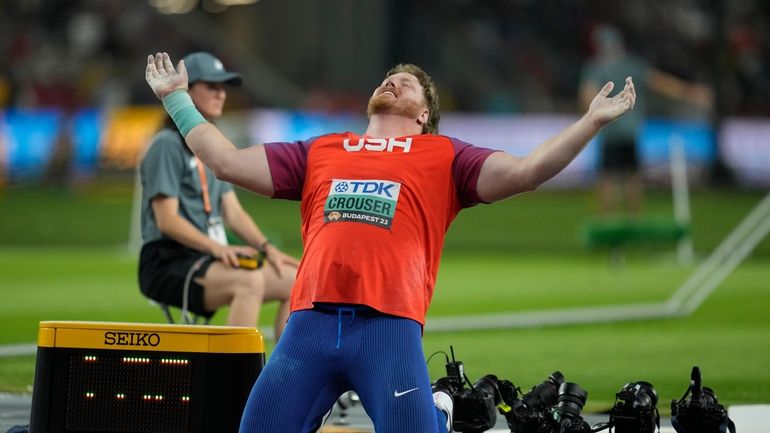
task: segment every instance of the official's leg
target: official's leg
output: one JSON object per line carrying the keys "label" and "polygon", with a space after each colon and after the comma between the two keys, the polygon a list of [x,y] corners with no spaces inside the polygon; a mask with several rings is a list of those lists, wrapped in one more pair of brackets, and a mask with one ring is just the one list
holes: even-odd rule
{"label": "official's leg", "polygon": [[642,213],[644,197],[644,187],[641,173],[635,172],[628,175],[626,185],[627,206],[628,212],[631,216],[638,216]]}
{"label": "official's leg", "polygon": [[260,308],[265,296],[265,280],[262,270],[249,270],[230,267],[219,261],[214,261],[203,277],[195,280],[204,287],[204,305],[209,310],[214,310],[227,304],[230,308],[226,324],[233,326],[257,326]]}
{"label": "official's leg", "polygon": [[597,190],[601,213],[606,216],[611,215],[616,211],[618,198],[617,185],[618,180],[615,165],[616,154],[615,147],[612,143],[604,142],[600,146],[599,167],[599,176],[597,186]]}
{"label": "official's leg", "polygon": [[190,249],[170,240],[162,240],[148,243],[143,246],[140,254],[139,273],[140,287],[145,296],[164,304],[176,306],[181,308],[184,304],[184,287],[188,277],[192,271],[193,280],[189,284],[187,298],[188,311],[208,317],[214,314],[217,308],[206,308],[204,300],[204,287],[195,280],[206,274],[213,261],[205,255],[197,251]]}
{"label": "official's leg", "polygon": [[292,266],[282,266],[279,275],[275,268],[268,263],[262,268],[265,284],[264,301],[278,301],[280,304],[275,318],[274,329],[275,340],[277,341],[284,329],[289,315],[290,302],[289,302],[291,290],[295,280],[297,268]]}
{"label": "official's leg", "polygon": [[617,190],[616,186],[617,181],[612,173],[604,173],[599,176],[597,191],[599,199],[601,213],[606,216],[611,215],[617,210]]}
{"label": "official's leg", "polygon": [[628,151],[627,164],[627,186],[628,210],[632,216],[639,216],[643,210],[644,192],[643,174],[640,165],[639,157],[637,152],[636,143],[631,143]]}

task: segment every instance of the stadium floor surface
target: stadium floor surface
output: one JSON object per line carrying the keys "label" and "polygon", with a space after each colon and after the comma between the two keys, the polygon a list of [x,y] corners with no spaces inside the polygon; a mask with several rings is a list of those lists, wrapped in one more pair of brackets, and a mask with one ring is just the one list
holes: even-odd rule
{"label": "stadium floor surface", "polygon": [[[31,394],[0,393],[0,433],[4,433],[14,426],[29,424],[29,420],[31,404]],[[372,424],[362,407],[358,405],[348,410],[345,425],[338,425],[340,418],[340,414],[336,407],[324,428],[322,433],[370,433],[374,431]],[[489,430],[490,433],[509,433],[504,417],[499,416],[496,425],[493,430]],[[606,421],[606,415],[596,414],[585,414],[585,420],[592,425]],[[661,433],[673,433],[668,417],[661,420],[661,421]]]}

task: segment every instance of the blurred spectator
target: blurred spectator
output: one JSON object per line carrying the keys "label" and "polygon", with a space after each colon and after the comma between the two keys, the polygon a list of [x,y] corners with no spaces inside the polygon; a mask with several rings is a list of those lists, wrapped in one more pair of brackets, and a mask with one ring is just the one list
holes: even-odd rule
{"label": "blurred spectator", "polygon": [[[580,82],[580,64],[585,56],[584,30],[597,20],[615,23],[628,31],[628,47],[643,58],[670,74],[693,81],[713,79],[720,90],[719,115],[770,115],[770,7],[767,1],[702,2],[678,0],[664,2],[595,0],[591,2],[451,0],[373,0],[348,4],[350,0],[260,2],[211,11],[202,0],[190,1],[187,14],[162,14],[159,1],[106,0],[36,0],[0,3],[0,108],[50,108],[76,111],[88,106],[105,112],[131,105],[155,104],[141,73],[134,68],[135,60],[156,49],[150,37],[166,41],[165,46],[172,54],[206,49],[222,51],[223,58],[253,77],[231,107],[237,109],[259,105],[273,108],[355,111],[366,103],[371,84],[380,78],[369,73],[405,60],[428,67],[442,86],[439,90],[448,111],[575,113],[574,97]],[[667,115],[691,108],[678,103],[657,104],[658,98],[649,98],[649,113]],[[275,82],[286,81],[303,97],[283,99],[260,89],[276,88]]]}
{"label": "blurred spectator", "polygon": [[0,123],[0,194],[4,191],[7,183],[7,177],[8,179],[7,170],[8,164],[7,147],[3,133],[2,129],[2,125]]}
{"label": "blurred spectator", "polygon": [[[770,46],[764,45],[760,33],[761,29],[741,21],[727,30],[727,58],[730,72],[722,77],[727,89],[724,93],[725,99],[724,103],[727,110],[744,114],[762,114],[766,115],[770,114],[768,103],[770,99],[770,62],[768,62],[768,53]],[[756,113],[756,109],[764,106],[760,113]]]}
{"label": "blurred spectator", "polygon": [[[445,0],[373,0],[354,9],[360,13],[382,11],[382,25],[355,36],[344,33],[348,27],[338,25],[345,17],[337,16],[316,5],[302,7],[307,14],[289,38],[277,31],[293,23],[296,18],[292,12],[302,0],[291,0],[228,8],[220,13],[207,12],[201,0],[188,14],[170,15],[159,13],[153,2],[122,0],[77,0],[67,1],[39,0],[26,2],[4,2],[0,4],[0,76],[6,80],[5,92],[0,78],[0,96],[8,105],[32,107],[51,104],[106,107],[152,103],[140,75],[130,66],[137,56],[154,51],[147,29],[152,26],[163,30],[154,36],[165,39],[173,52],[217,48],[212,41],[232,41],[244,49],[251,50],[282,77],[312,84],[302,90],[309,94],[305,108],[351,109],[365,103],[371,82],[353,68],[323,74],[330,59],[314,51],[297,58],[309,40],[320,46],[337,47],[337,41],[357,38],[355,45],[383,47],[381,58],[371,58],[388,65],[407,60],[427,65],[442,84],[441,95],[461,111],[547,111],[574,112],[573,97],[579,81],[577,65],[583,49],[579,35],[594,20],[612,21],[632,31],[641,56],[680,77],[696,78],[705,73],[718,75],[723,91],[726,114],[770,114],[770,33],[764,28],[770,17],[770,6],[761,0],[719,3],[676,0],[665,2],[597,0],[593,2]],[[343,64],[356,64],[355,51],[338,54]],[[204,27],[212,37],[205,38],[193,29]],[[229,52],[249,70],[255,66]],[[254,81],[255,88],[269,83]],[[270,107],[274,101],[257,101]],[[339,9],[341,0],[330,0]]]}
{"label": "blurred spectator", "polygon": [[706,86],[690,83],[653,67],[641,58],[626,51],[622,36],[616,28],[608,25],[602,25],[595,28],[592,39],[595,51],[594,57],[587,62],[583,69],[579,91],[581,102],[587,107],[595,95],[607,81],[612,81],[617,87],[611,94],[620,90],[626,77],[632,77],[636,86],[637,96],[635,109],[620,119],[605,127],[599,137],[600,143],[600,173],[598,188],[601,210],[604,215],[616,213],[622,203],[625,211],[631,215],[637,215],[641,210],[643,198],[643,184],[637,147],[637,139],[646,114],[646,102],[648,91],[658,92],[676,100],[696,105],[709,110],[713,103],[713,92]]}
{"label": "blurred spectator", "polygon": [[0,72],[0,108],[8,107],[10,100],[11,88],[10,79],[4,73]]}
{"label": "blurred spectator", "polygon": [[53,147],[53,152],[43,177],[43,183],[55,188],[62,189],[70,189],[74,180],[74,156],[73,129],[73,121],[71,116],[66,110],[59,121],[59,127]]}

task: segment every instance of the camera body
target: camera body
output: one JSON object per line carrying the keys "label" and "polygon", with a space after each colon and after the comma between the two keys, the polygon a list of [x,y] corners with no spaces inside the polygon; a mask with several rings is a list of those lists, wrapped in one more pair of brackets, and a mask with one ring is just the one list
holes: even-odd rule
{"label": "camera body", "polygon": [[564,382],[564,377],[559,371],[555,371],[543,382],[533,387],[531,391],[525,394],[519,399],[516,394],[515,389],[513,393],[502,393],[503,400],[510,410],[502,412],[512,433],[552,433],[554,426],[554,422],[551,409],[557,402],[559,386]]}
{"label": "camera body", "polygon": [[[581,413],[589,394],[576,383],[566,382],[561,372],[555,371],[545,380],[525,394],[511,382],[489,374],[472,384],[465,375],[463,363],[455,360],[452,349],[452,362],[447,358],[446,375],[432,384],[434,392],[442,391],[452,396],[453,402],[453,429],[460,432],[481,433],[494,427],[496,419],[496,407],[505,418],[511,433],[593,433],[609,428],[618,433],[654,433],[659,427],[658,396],[652,384],[642,381],[625,384],[617,394],[615,403],[610,414],[610,422],[592,427],[582,418]],[[680,415],[681,423],[686,429],[676,429],[680,433],[715,433],[719,430],[702,430],[701,425],[724,425],[710,420],[722,415],[726,418],[724,408],[718,404],[712,390],[700,386],[700,371],[693,369],[693,380],[690,391],[693,395],[691,401],[684,403],[687,393],[680,402],[672,401],[672,413]],[[707,424],[696,424],[702,420]]]}
{"label": "camera body", "polygon": [[[691,374],[690,387],[680,401],[672,400],[671,405],[672,418],[671,422],[677,433],[718,433],[728,431],[735,432],[735,426],[723,405],[719,404],[718,399],[711,388],[702,386],[702,378],[700,368],[694,365]],[[686,400],[689,393],[690,399]]]}
{"label": "camera body", "polygon": [[454,415],[455,419],[454,426],[455,430],[463,432],[482,432],[491,429],[496,424],[496,406],[499,399],[496,389],[497,378],[491,374],[483,377],[475,382],[472,387],[464,389],[453,396],[454,400]]}
{"label": "camera body", "polygon": [[453,416],[453,429],[460,432],[479,433],[491,429],[496,424],[496,407],[500,400],[500,395],[497,389],[497,377],[490,374],[479,379],[472,385],[466,388],[465,384],[467,380],[462,362],[455,360],[452,350],[452,361],[446,364],[447,376],[439,379],[432,386],[434,391],[441,390],[452,396],[454,405]]}
{"label": "camera body", "polygon": [[616,401],[610,413],[610,423],[615,429],[615,433],[653,433],[659,426],[659,414],[656,405],[658,401],[658,397],[653,385],[647,382],[641,381],[639,382],[626,383],[616,395]]}
{"label": "camera body", "polygon": [[508,388],[502,383],[508,381],[499,381],[499,387],[504,403],[511,410],[505,411],[501,410],[505,417],[512,433],[589,433],[593,431],[580,415],[587,398],[587,392],[581,389],[576,383],[564,382],[564,377],[559,371],[555,371],[546,380],[518,399],[514,393],[504,392]]}

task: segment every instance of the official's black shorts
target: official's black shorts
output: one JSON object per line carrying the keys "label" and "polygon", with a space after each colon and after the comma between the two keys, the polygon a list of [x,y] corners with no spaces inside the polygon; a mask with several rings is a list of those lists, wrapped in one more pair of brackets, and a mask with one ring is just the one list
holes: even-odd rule
{"label": "official's black shorts", "polygon": [[600,167],[602,172],[609,173],[633,173],[638,171],[639,167],[636,145],[635,140],[605,141],[601,148],[601,152]]}
{"label": "official's black shorts", "polygon": [[[160,240],[147,243],[141,249],[139,264],[139,282],[142,293],[149,298],[165,304],[182,307],[182,303],[184,284],[189,271],[196,261],[205,255],[199,251],[191,249],[171,240]],[[213,259],[209,258],[204,260],[192,275],[188,295],[188,311],[206,317],[212,317],[215,311],[207,311],[204,306],[204,290],[203,286],[195,282],[196,278],[204,276]]]}

